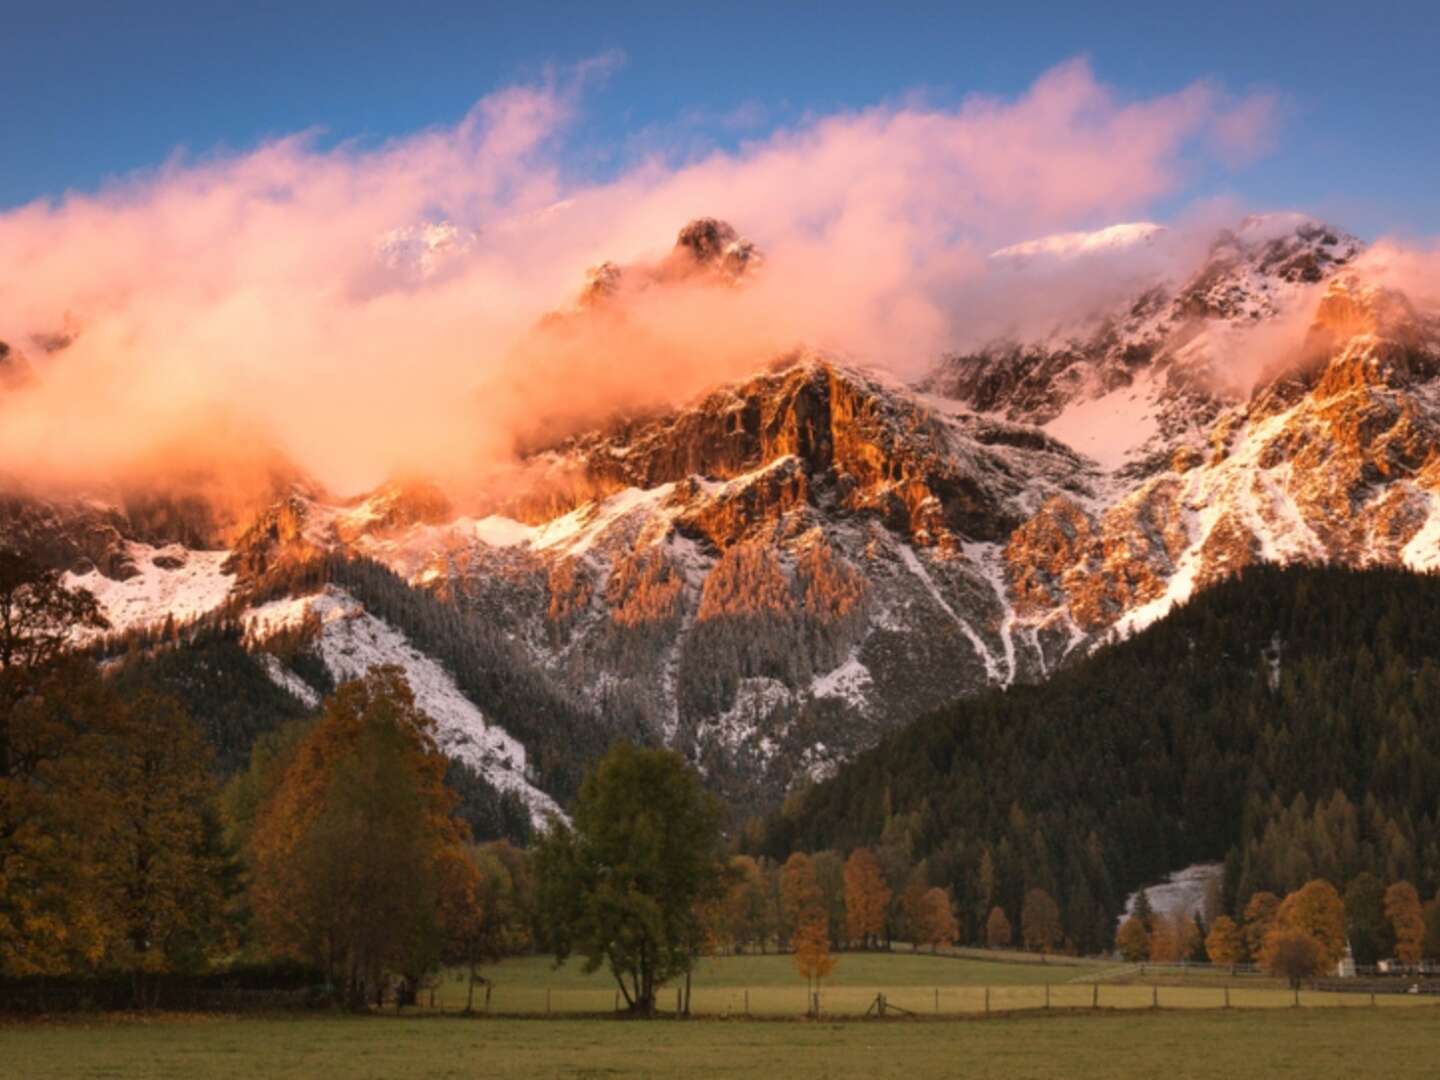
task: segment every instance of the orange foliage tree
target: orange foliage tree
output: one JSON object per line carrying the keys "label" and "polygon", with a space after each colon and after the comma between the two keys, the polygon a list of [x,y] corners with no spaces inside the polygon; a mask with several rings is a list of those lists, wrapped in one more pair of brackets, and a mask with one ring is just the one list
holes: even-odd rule
{"label": "orange foliage tree", "polygon": [[260,934],[274,951],[322,967],[355,1009],[379,994],[388,976],[401,975],[412,981],[438,963],[446,944],[444,918],[457,919],[473,909],[478,871],[464,850],[469,829],[452,815],[456,798],[442,782],[447,762],[432,739],[433,721],[417,707],[401,669],[377,666],[361,679],[342,685],[326,703],[324,714],[297,746],[277,787],[259,810],[250,840],[252,872],[250,896]]}
{"label": "orange foliage tree", "polygon": [[837,961],[830,952],[828,924],[822,914],[813,913],[801,924],[794,936],[794,962],[800,975],[805,978],[812,994],[817,990],[821,980],[829,975],[836,967]]}
{"label": "orange foliage tree", "polygon": [[1288,930],[1299,930],[1309,934],[1319,943],[1322,956],[1322,966],[1332,968],[1339,963],[1345,952],[1346,940],[1343,901],[1334,886],[1322,879],[1315,879],[1288,895],[1280,905],[1276,918],[1276,927]]}
{"label": "orange foliage tree", "polygon": [[986,944],[988,948],[1002,948],[1007,946],[1011,943],[1013,936],[1013,930],[1010,922],[1003,909],[997,905],[991,909],[986,922]]}
{"label": "orange foliage tree", "polygon": [[1116,937],[1116,946],[1125,960],[1131,963],[1142,962],[1150,958],[1150,935],[1146,930],[1144,923],[1140,918],[1132,915],[1126,918],[1118,930]]}
{"label": "orange foliage tree", "polygon": [[877,858],[871,849],[861,847],[851,851],[844,868],[846,917],[848,938],[853,942],[858,941],[867,949],[884,930],[886,913],[892,892],[886,884]]}
{"label": "orange foliage tree", "polygon": [[1206,953],[1211,963],[1224,966],[1232,966],[1243,960],[1245,953],[1243,936],[1238,925],[1228,915],[1220,915],[1215,919],[1205,940]]}

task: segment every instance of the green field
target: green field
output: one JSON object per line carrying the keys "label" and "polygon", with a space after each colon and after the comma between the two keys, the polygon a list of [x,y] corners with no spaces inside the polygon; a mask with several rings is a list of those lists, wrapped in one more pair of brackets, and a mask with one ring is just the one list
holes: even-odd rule
{"label": "green field", "polygon": [[[982,1015],[986,1013],[1054,1008],[1146,1009],[1157,1003],[1166,1008],[1266,1008],[1290,1008],[1295,996],[1275,980],[1250,976],[1228,979],[1210,972],[1142,978],[1132,966],[1100,962],[1021,962],[1013,960],[900,953],[845,953],[821,990],[822,1013],[843,1017],[864,1015],[882,991],[890,1007],[922,1015]],[[693,980],[692,1013],[708,1017],[795,1018],[807,1012],[806,988],[788,954],[713,958],[702,961]],[[496,1016],[611,1014],[621,1004],[612,978],[603,970],[587,976],[576,959],[558,968],[546,957],[526,957],[485,969],[492,983],[488,1010]],[[464,1007],[466,988],[464,974],[452,971],[438,981],[433,994],[434,1010],[453,1013]],[[1298,1000],[1305,1007],[1369,1007],[1369,996],[1302,991]],[[1378,998],[1378,1007],[1412,1007],[1435,999],[1392,995]],[[659,1002],[662,1011],[676,1011],[675,988],[662,989]],[[476,1009],[484,1007],[484,989],[477,988]],[[428,1011],[432,997],[427,991],[420,999]]]}
{"label": "green field", "polygon": [[113,1019],[84,1023],[69,1021],[0,1028],[0,1075],[18,1080],[195,1078],[426,1077],[809,1077],[1002,1078],[1211,1078],[1247,1076],[1317,1078],[1362,1076],[1433,1077],[1440,1057],[1440,1011],[1403,1009],[1055,1013],[948,1022],[834,1022],[539,1020],[435,1018]]}

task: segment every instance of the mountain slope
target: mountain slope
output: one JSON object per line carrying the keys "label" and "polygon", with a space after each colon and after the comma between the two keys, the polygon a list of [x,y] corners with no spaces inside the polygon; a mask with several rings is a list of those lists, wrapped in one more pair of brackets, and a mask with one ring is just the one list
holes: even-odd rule
{"label": "mountain slope", "polygon": [[[630,416],[527,448],[518,473],[487,499],[462,504],[424,480],[397,481],[347,501],[277,467],[275,496],[254,515],[225,514],[200,499],[134,493],[97,500],[0,499],[0,535],[71,571],[70,581],[95,591],[118,626],[137,626],[223,607],[253,621],[261,604],[297,599],[288,611],[362,609],[324,623],[326,635],[377,617],[395,633],[372,656],[410,663],[409,648],[442,666],[469,703],[521,746],[488,758],[496,785],[530,784],[532,807],[573,791],[585,763],[617,736],[680,746],[735,804],[777,803],[798,778],[823,776],[889,731],[966,693],[1044,679],[1101,644],[1157,621],[1175,604],[1254,563],[1295,561],[1428,568],[1440,561],[1440,331],[1433,317],[1367,277],[1358,240],[1316,222],[1292,218],[1253,219],[1218,237],[1193,272],[1158,276],[1128,301],[1031,337],[945,358],[916,387],[819,355],[798,353],[673,409]],[[654,264],[600,266],[575,307],[552,317],[569,326],[671,284],[737,290],[767,268],[755,247],[708,218],[686,226],[670,255]],[[1166,231],[1143,224],[997,252],[1019,288],[1037,261],[1101,258],[1164,248]],[[353,667],[326,646],[336,678]],[[275,680],[304,695],[280,669]]]}
{"label": "mountain slope", "polygon": [[909,843],[939,881],[953,888],[973,941],[995,902],[1016,916],[1025,890],[1042,887],[1061,900],[1067,937],[1085,952],[1106,947],[1125,894],[1177,867],[1226,859],[1225,910],[1238,911],[1259,888],[1286,892],[1318,874],[1342,883],[1367,868],[1385,880],[1411,880],[1428,896],[1440,885],[1440,788],[1440,579],[1391,570],[1256,566],[1216,586],[1154,626],[1057,674],[1045,683],[986,693],[956,703],[894,734],[788,805],[755,835],[757,848],[781,860],[791,851]]}

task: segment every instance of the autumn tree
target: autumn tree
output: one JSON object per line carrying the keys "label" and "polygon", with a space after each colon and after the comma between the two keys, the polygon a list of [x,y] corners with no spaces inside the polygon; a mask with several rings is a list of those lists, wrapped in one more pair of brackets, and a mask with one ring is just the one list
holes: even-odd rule
{"label": "autumn tree", "polygon": [[1039,888],[1033,888],[1026,893],[1022,907],[1021,920],[1022,939],[1027,950],[1049,954],[1063,938],[1058,906],[1048,892]]}
{"label": "autumn tree", "polygon": [[106,624],[92,593],[66,587],[57,571],[45,569],[28,556],[0,548],[0,976],[57,973],[97,962],[104,945],[97,913],[86,909],[88,893],[76,877],[87,872],[85,822],[64,782],[54,774],[60,763],[76,751],[78,737],[109,704],[93,666],[68,658],[65,651],[76,630],[104,628]]}
{"label": "autumn tree", "polygon": [[731,878],[722,906],[726,938],[737,953],[747,947],[758,946],[767,934],[765,914],[766,901],[763,872],[755,859],[747,855],[736,855],[730,860]]}
{"label": "autumn tree", "polygon": [[1280,908],[1280,898],[1271,892],[1261,891],[1252,895],[1245,908],[1243,915],[1243,935],[1245,939],[1247,954],[1253,958],[1257,958],[1261,955],[1267,938],[1275,923]]}
{"label": "autumn tree", "polygon": [[933,886],[924,892],[915,915],[918,932],[915,939],[918,944],[928,945],[934,953],[939,947],[952,945],[960,933],[954,914],[950,895],[945,889]]}
{"label": "autumn tree", "polygon": [[252,872],[250,894],[258,928],[271,949],[324,968],[354,1009],[379,996],[388,975],[413,977],[437,965],[445,949],[445,887],[466,863],[463,848],[469,830],[452,815],[456,799],[443,783],[446,761],[432,738],[433,721],[418,708],[401,669],[382,666],[341,687],[327,700],[322,718],[305,735],[273,794],[259,811],[250,841]]}
{"label": "autumn tree", "polygon": [[802,852],[796,852],[791,854],[780,870],[781,922],[781,934],[787,940],[792,939],[802,924],[815,917],[823,915],[819,889],[811,856]]}
{"label": "autumn tree", "polygon": [[1155,963],[1177,963],[1183,958],[1183,917],[1177,913],[1173,915],[1165,914],[1153,915],[1151,932],[1149,938],[1148,959]]}
{"label": "autumn tree", "polygon": [[103,966],[132,976],[137,1004],[148,1004],[151,976],[172,970],[199,968],[224,948],[222,873],[225,858],[214,800],[216,793],[208,768],[212,755],[194,723],[175,700],[146,692],[129,701],[113,700],[98,726],[87,734],[76,778],[84,785],[75,791],[88,817],[93,865],[88,876],[107,942]]}
{"label": "autumn tree", "polygon": [[1394,932],[1396,958],[1407,967],[1414,967],[1420,960],[1423,954],[1425,927],[1422,909],[1418,893],[1411,883],[1403,881],[1391,885],[1384,894],[1384,912]]}
{"label": "autumn tree", "polygon": [[861,847],[852,851],[844,866],[845,900],[848,939],[868,949],[883,932],[891,892],[884,879],[879,862],[871,849]]}
{"label": "autumn tree", "polygon": [[927,895],[929,889],[928,876],[922,864],[914,869],[907,880],[900,896],[899,907],[898,934],[901,940],[909,940],[913,951],[917,951],[921,945],[926,943]]}
{"label": "autumn tree", "polygon": [[674,751],[642,749],[623,743],[612,748],[583,781],[577,800],[573,827],[556,820],[537,845],[535,857],[537,905],[541,924],[560,964],[573,954],[582,955],[587,973],[607,966],[632,1012],[653,1015],[658,989],[668,980],[690,972],[704,942],[704,927],[696,911],[704,904],[724,897],[731,878],[724,853],[719,806],[684,759]]}
{"label": "autumn tree", "polygon": [[1227,914],[1216,917],[1205,939],[1206,955],[1211,963],[1221,966],[1233,966],[1243,961],[1245,953],[1244,940],[1239,926]]}
{"label": "autumn tree", "polygon": [[1116,946],[1123,959],[1130,963],[1144,962],[1150,958],[1150,936],[1142,920],[1135,914],[1126,918],[1116,933]]}
{"label": "autumn tree", "polygon": [[1003,909],[996,905],[990,911],[986,921],[986,947],[993,949],[1007,947],[1012,942],[1013,932],[1011,924]]}
{"label": "autumn tree", "polygon": [[1276,925],[1283,929],[1303,931],[1313,937],[1320,945],[1323,967],[1334,968],[1344,955],[1346,945],[1343,902],[1333,885],[1322,879],[1314,879],[1287,896],[1280,905],[1276,917]]}
{"label": "autumn tree", "polygon": [[831,955],[829,944],[829,930],[826,922],[820,914],[812,913],[798,928],[793,939],[793,956],[795,965],[800,975],[806,979],[812,1002],[821,980],[833,971],[837,963],[837,959]]}
{"label": "autumn tree", "polygon": [[1298,988],[1302,981],[1312,977],[1325,966],[1326,948],[1314,935],[1296,927],[1277,924],[1268,935],[1260,956],[1261,966],[1273,975],[1286,979],[1291,987]]}

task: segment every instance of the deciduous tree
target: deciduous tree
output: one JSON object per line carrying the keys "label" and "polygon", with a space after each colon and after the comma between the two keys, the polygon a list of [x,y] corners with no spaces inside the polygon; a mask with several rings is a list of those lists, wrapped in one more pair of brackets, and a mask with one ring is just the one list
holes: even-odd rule
{"label": "deciduous tree", "polygon": [[990,911],[986,921],[986,946],[991,949],[1008,947],[1013,938],[1013,931],[1010,921],[1001,907],[995,906]]}
{"label": "deciduous tree", "polygon": [[339,688],[327,702],[322,718],[306,733],[276,790],[259,812],[251,839],[251,901],[263,939],[276,951],[310,962],[328,971],[354,1009],[379,995],[388,975],[417,976],[438,963],[446,945],[442,898],[449,873],[462,864],[468,829],[452,815],[456,798],[443,784],[446,761],[432,738],[433,721],[418,708],[401,669],[382,666]]}
{"label": "deciduous tree", "polygon": [[698,906],[724,897],[729,881],[728,863],[724,855],[718,803],[704,788],[697,773],[674,751],[641,749],[623,743],[613,747],[581,784],[573,827],[555,821],[537,846],[535,863],[540,921],[560,963],[573,953],[581,955],[588,973],[607,966],[632,1011],[653,1014],[658,990],[666,981],[690,971],[705,939]]}
{"label": "deciduous tree", "polygon": [[1131,963],[1144,962],[1150,958],[1150,935],[1139,917],[1133,915],[1126,917],[1116,934],[1116,946],[1124,960]]}
{"label": "deciduous tree", "polygon": [[1245,950],[1243,935],[1238,925],[1227,914],[1216,917],[1205,940],[1206,955],[1211,963],[1222,966],[1233,966],[1244,960]]}
{"label": "deciduous tree", "polygon": [[821,980],[829,975],[836,968],[837,960],[830,952],[828,927],[824,919],[818,914],[811,914],[800,926],[794,935],[793,950],[794,963],[799,974],[807,980],[807,986],[813,995]]}
{"label": "deciduous tree", "polygon": [[1261,966],[1272,974],[1286,979],[1292,987],[1298,988],[1302,980],[1312,977],[1323,968],[1326,962],[1326,947],[1313,935],[1299,928],[1276,924],[1267,937],[1260,956]]}
{"label": "deciduous tree", "polygon": [[1258,958],[1261,954],[1270,931],[1273,927],[1279,911],[1280,898],[1270,891],[1260,891],[1252,895],[1245,908],[1243,930],[1247,952],[1252,958]]}
{"label": "deciduous tree", "polygon": [[887,909],[892,894],[885,881],[877,858],[870,849],[861,847],[854,850],[847,859],[844,868],[847,935],[852,942],[860,942],[863,947],[869,948],[884,930]]}
{"label": "deciduous tree", "polygon": [[1346,945],[1343,902],[1332,884],[1322,879],[1315,879],[1288,895],[1280,905],[1276,918],[1277,925],[1283,928],[1305,931],[1320,944],[1323,965],[1332,969],[1343,957]]}

